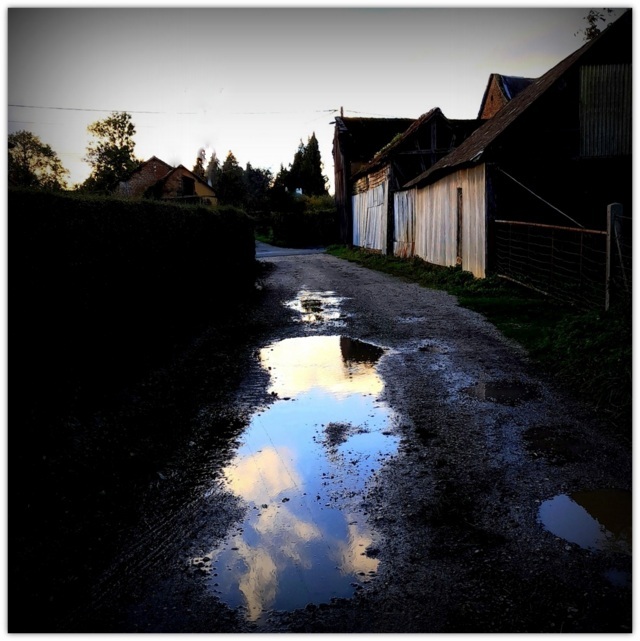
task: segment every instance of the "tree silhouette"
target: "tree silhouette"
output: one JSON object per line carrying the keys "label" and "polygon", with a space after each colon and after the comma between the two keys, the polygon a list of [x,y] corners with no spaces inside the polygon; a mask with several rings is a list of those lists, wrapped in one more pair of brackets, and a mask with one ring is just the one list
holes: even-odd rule
{"label": "tree silhouette", "polygon": [[575,35],[582,33],[584,41],[590,41],[599,35],[602,31],[600,23],[608,21],[614,9],[604,9],[600,10],[596,9],[590,9],[584,19],[587,23],[587,26],[583,29],[578,31]]}
{"label": "tree silhouette", "polygon": [[217,189],[217,182],[220,170],[220,162],[215,151],[213,151],[210,159],[205,171],[205,176],[208,183],[213,189]]}
{"label": "tree silhouette", "polygon": [[281,170],[280,177],[287,189],[293,193],[299,188],[303,194],[311,196],[327,194],[326,184],[327,178],[322,175],[322,162],[317,139],[314,132],[305,146],[301,140],[293,161],[288,170]]}
{"label": "tree silhouette", "polygon": [[217,182],[217,195],[218,199],[221,204],[232,205],[240,207],[244,206],[246,202],[246,187],[244,179],[244,172],[242,168],[238,163],[233,153],[230,150],[220,170]]}
{"label": "tree silhouette", "polygon": [[120,181],[125,180],[128,176],[139,164],[133,153],[135,144],[133,140],[136,131],[131,119],[131,115],[125,112],[114,112],[109,116],[88,126],[88,131],[97,139],[89,145],[84,160],[92,166],[92,173],[82,186],[84,190],[110,193],[116,189]]}
{"label": "tree silhouette", "polygon": [[198,152],[198,156],[197,157],[196,162],[192,170],[192,172],[200,178],[204,180],[205,178],[205,173],[204,162],[206,157],[204,148],[200,148]]}
{"label": "tree silhouette", "polygon": [[309,139],[304,151],[302,166],[302,184],[303,193],[312,196],[326,195],[327,191],[326,185],[327,179],[322,173],[323,168],[321,158],[318,142],[314,132]]}
{"label": "tree silhouette", "polygon": [[9,156],[8,161],[8,183],[12,185],[52,190],[67,189],[66,178],[69,172],[63,166],[59,158],[49,145],[44,143],[34,133],[24,130],[8,135]]}

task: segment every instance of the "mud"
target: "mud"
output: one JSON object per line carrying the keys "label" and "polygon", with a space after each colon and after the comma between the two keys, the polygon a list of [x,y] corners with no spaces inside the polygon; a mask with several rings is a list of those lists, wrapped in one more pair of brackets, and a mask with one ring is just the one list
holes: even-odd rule
{"label": "mud", "polygon": [[[626,545],[583,546],[544,525],[545,506],[556,497],[599,491],[631,492],[631,449],[608,431],[593,411],[571,398],[531,365],[525,353],[478,315],[460,307],[453,297],[358,267],[323,254],[272,256],[252,323],[262,329],[250,338],[244,381],[224,405],[203,393],[194,412],[199,426],[162,472],[139,507],[140,521],[121,536],[120,551],[107,570],[94,579],[83,603],[65,619],[66,630],[121,632],[625,632],[631,631],[631,554]],[[278,408],[294,408],[304,393],[269,372],[268,349],[310,336],[346,337],[343,363],[369,368],[382,383],[369,398],[395,418],[373,428],[336,413],[320,419],[313,433],[316,461],[305,466],[299,493],[243,494],[229,477],[228,469],[238,470],[253,423]],[[260,575],[257,550],[260,515],[289,514],[276,531],[291,527],[294,508],[308,510],[311,491],[328,487],[321,504],[340,503],[342,511],[336,510],[335,531],[359,530],[352,559],[356,574],[334,588],[321,569],[304,574],[310,597],[302,597],[283,569],[280,554],[288,545],[272,537],[269,572],[280,577],[281,600],[266,598],[274,591],[273,576]],[[225,410],[236,422],[223,449],[204,436]],[[365,466],[355,440],[376,437],[395,446],[373,452],[374,464]],[[238,572],[258,579],[261,599],[249,599],[231,576],[239,555]],[[305,567],[305,548],[296,542],[298,569]],[[331,473],[343,481],[323,487]],[[337,467],[330,468],[331,456],[342,455]],[[316,522],[310,517],[306,531],[312,532]],[[623,542],[631,535],[625,523]]]}

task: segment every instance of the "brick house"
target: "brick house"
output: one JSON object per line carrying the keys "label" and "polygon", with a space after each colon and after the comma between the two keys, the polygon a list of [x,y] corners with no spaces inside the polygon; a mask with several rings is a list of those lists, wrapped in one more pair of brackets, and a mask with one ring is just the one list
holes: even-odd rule
{"label": "brick house", "polygon": [[154,198],[164,200],[173,200],[181,202],[195,202],[212,206],[217,205],[217,198],[214,190],[202,179],[182,165],[174,167],[154,156],[142,163],[135,169],[127,180],[120,183],[117,193],[122,196],[132,198]]}

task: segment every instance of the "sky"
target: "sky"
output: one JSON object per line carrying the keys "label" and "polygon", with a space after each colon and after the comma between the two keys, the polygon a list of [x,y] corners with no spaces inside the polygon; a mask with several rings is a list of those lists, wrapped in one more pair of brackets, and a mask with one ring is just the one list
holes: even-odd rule
{"label": "sky", "polygon": [[450,118],[475,118],[491,72],[537,78],[581,46],[588,5],[474,6],[410,4],[401,9],[355,3],[349,9],[336,5],[263,5],[255,2],[251,5],[177,7],[154,5],[131,8],[103,5],[96,8],[68,5],[61,7],[13,3],[7,12],[7,134],[26,128],[52,147],[70,173],[69,184],[82,182],[91,172],[83,158],[92,139],[86,127],[116,111],[129,112],[136,127],[135,156],[143,161],[154,155],[174,166],[181,164],[192,170],[201,147],[205,149],[207,162],[214,151],[222,162],[231,150],[241,166],[251,165],[276,172],[291,163],[299,144],[316,133],[329,186],[333,193],[332,122],[343,107],[345,116],[416,118],[437,106]]}

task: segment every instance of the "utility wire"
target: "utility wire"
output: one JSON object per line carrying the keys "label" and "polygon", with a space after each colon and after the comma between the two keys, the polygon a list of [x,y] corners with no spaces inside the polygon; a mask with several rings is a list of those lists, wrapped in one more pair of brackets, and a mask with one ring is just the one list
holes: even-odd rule
{"label": "utility wire", "polygon": [[123,111],[128,113],[147,114],[162,114],[173,113],[179,115],[197,115],[197,112],[177,112],[155,111],[112,110],[106,109],[79,108],[48,106],[40,106],[16,104],[9,104],[8,107],[56,110],[74,111],[97,112],[104,112]]}

